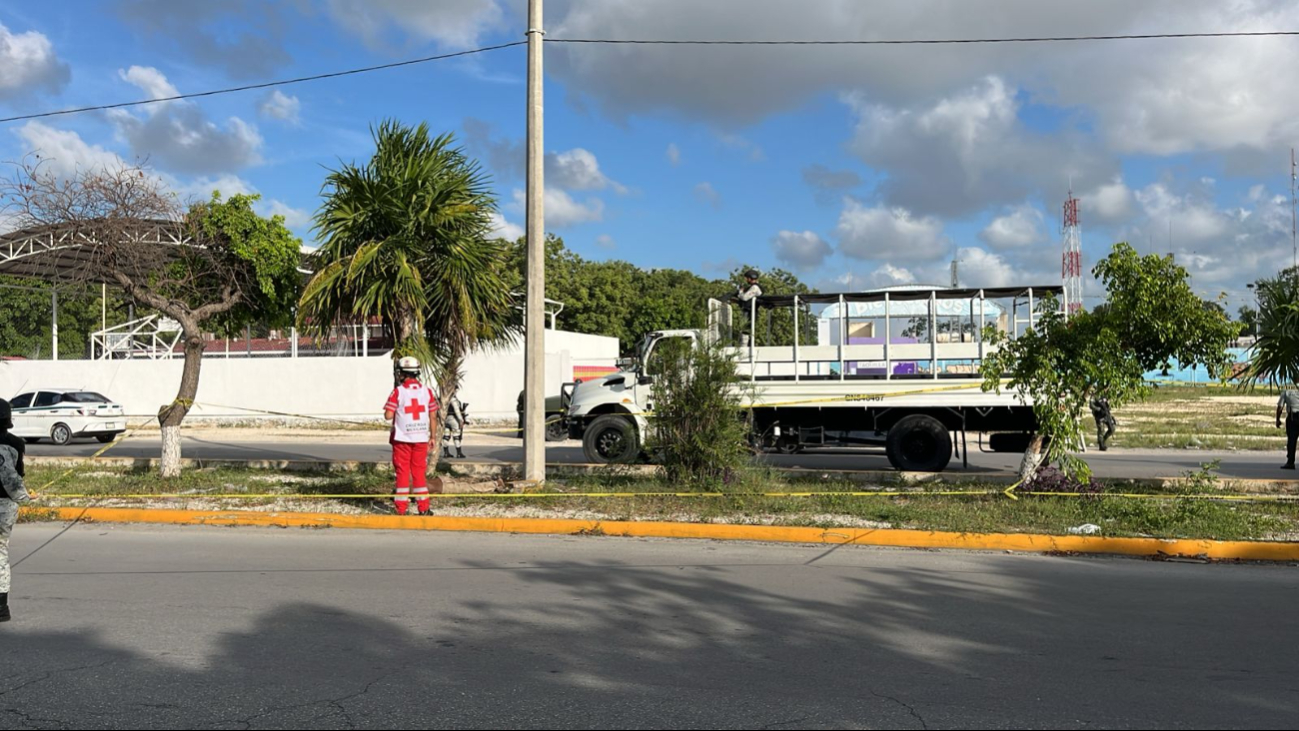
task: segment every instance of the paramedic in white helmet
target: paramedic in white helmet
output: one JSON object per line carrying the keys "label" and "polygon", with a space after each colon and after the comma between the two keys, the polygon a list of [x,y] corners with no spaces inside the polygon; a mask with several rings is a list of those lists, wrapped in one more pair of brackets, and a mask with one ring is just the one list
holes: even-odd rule
{"label": "paramedic in white helmet", "polygon": [[433,435],[432,425],[439,406],[431,390],[419,381],[421,365],[415,357],[403,357],[398,362],[396,370],[397,385],[385,404],[384,415],[393,424],[390,435],[396,484],[395,507],[399,515],[407,515],[412,487],[416,498],[417,513],[423,514],[429,511],[430,501],[426,478],[429,448]]}

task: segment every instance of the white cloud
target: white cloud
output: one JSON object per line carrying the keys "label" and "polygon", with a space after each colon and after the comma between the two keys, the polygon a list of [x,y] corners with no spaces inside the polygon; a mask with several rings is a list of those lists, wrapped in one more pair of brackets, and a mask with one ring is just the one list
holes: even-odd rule
{"label": "white cloud", "polygon": [[1007,200],[1022,200],[1036,192],[1055,189],[1071,178],[1085,185],[1108,178],[1118,163],[1098,157],[1081,142],[1049,138],[1026,129],[1020,121],[1017,90],[1000,77],[988,77],[959,92],[922,107],[902,108],[872,103],[862,94],[845,95],[844,100],[856,111],[859,120],[851,148],[866,164],[889,173],[881,189],[888,202],[922,213],[967,214]]}
{"label": "white cloud", "polygon": [[1170,178],[1137,190],[1134,195],[1139,209],[1130,223],[1118,230],[1118,239],[1129,241],[1141,254],[1174,254],[1177,262],[1188,269],[1197,290],[1210,287],[1243,288],[1240,283],[1264,276],[1273,276],[1291,261],[1292,253],[1290,198],[1288,192],[1269,194],[1266,189],[1253,189],[1243,196],[1241,206],[1222,206],[1217,203],[1215,187],[1201,181],[1187,182]]}
{"label": "white cloud", "polygon": [[847,199],[835,231],[840,251],[850,258],[870,260],[911,262],[928,260],[942,255],[951,249],[951,242],[943,233],[943,224],[935,217],[917,217],[904,208],[868,207],[853,199]]}
{"label": "white cloud", "polygon": [[[546,153],[545,158],[546,186],[576,191],[612,189],[619,194],[626,194],[629,189],[605,175],[595,154],[583,148],[574,148],[566,151]],[[491,123],[475,118],[465,118],[462,124],[468,148],[475,154],[485,158],[487,166],[503,181],[515,181],[524,179],[526,171],[526,146],[524,140],[494,137]]]}
{"label": "white cloud", "polygon": [[1135,211],[1133,192],[1120,176],[1107,183],[1101,185],[1091,192],[1081,196],[1080,200],[1083,213],[1095,215],[1102,223],[1116,223],[1128,220]]}
{"label": "white cloud", "polygon": [[772,240],[772,246],[777,259],[797,270],[808,270],[820,267],[833,252],[833,248],[817,234],[811,231],[796,232],[782,229]]}
{"label": "white cloud", "polygon": [[627,190],[624,186],[610,179],[601,171],[597,158],[593,153],[581,148],[575,148],[569,151],[558,153],[550,153],[546,155],[546,178],[547,186],[553,185],[560,188],[570,190],[601,190],[612,187],[616,192],[625,194]]}
{"label": "white cloud", "polygon": [[512,242],[524,237],[526,233],[523,227],[517,224],[507,221],[501,213],[497,212],[491,213],[492,229],[489,235],[490,238],[500,238],[508,240]]}
{"label": "white cloud", "polygon": [[694,194],[697,200],[711,206],[715,209],[721,209],[722,201],[720,194],[711,183],[705,181],[696,185],[694,189]]}
{"label": "white cloud", "polygon": [[127,165],[118,154],[100,146],[87,143],[76,132],[54,128],[34,119],[11,131],[21,139],[26,152],[37,153],[49,171],[63,178],[69,177],[79,170],[86,171],[120,168]]}
{"label": "white cloud", "polygon": [[[12,131],[22,140],[24,147],[29,151],[38,153],[47,169],[61,177],[68,177],[78,171],[92,171],[124,167],[131,164],[116,153],[101,146],[88,143],[75,131],[57,129],[38,121],[31,121]],[[227,197],[236,194],[254,194],[258,191],[251,183],[233,174],[182,178],[166,173],[159,173],[158,177],[166,189],[174,192],[181,201],[207,200],[215,190]],[[266,211],[284,213],[288,217],[293,210],[275,200],[271,206],[284,206],[281,210],[268,209]]]}
{"label": "white cloud", "polygon": [[914,284],[917,280],[915,275],[907,269],[893,266],[887,263],[877,269],[869,276],[868,280],[872,288],[879,288],[909,284]]}
{"label": "white cloud", "polygon": [[[568,192],[555,188],[547,188],[544,195],[545,220],[547,229],[561,229],[585,223],[603,220],[604,202],[598,198],[590,197],[584,203],[576,201]],[[513,208],[521,212],[526,209],[526,195],[524,190],[515,189]]]}
{"label": "white cloud", "polygon": [[1216,208],[1210,199],[1192,194],[1178,195],[1165,183],[1154,183],[1136,192],[1135,196],[1147,218],[1154,222],[1172,223],[1175,235],[1181,243],[1194,244],[1219,240],[1233,227],[1233,218],[1238,218]]}
{"label": "white cloud", "polygon": [[[580,89],[614,117],[667,110],[737,129],[829,91],[862,90],[879,102],[898,105],[946,95],[986,75],[1014,72],[1049,88],[1052,78],[1043,78],[1043,69],[1065,65],[1082,50],[1058,44],[1047,50],[1024,43],[935,48],[930,46],[853,47],[725,47],[558,46],[548,53],[547,68],[571,88]],[[1059,34],[1061,27],[1080,34],[1111,32],[1154,19],[1195,16],[1183,6],[1207,7],[1209,0],[1104,0],[1026,9],[1021,0],[985,0],[977,3],[820,0],[814,3],[794,3],[783,0],[658,0],[652,3],[618,2],[569,2],[547,22],[555,37],[669,38],[738,40],[773,37],[813,40],[830,39],[981,37]],[[1137,44],[1129,54],[1160,52],[1157,46]],[[1113,45],[1092,44],[1103,52],[1113,52]]]}
{"label": "white cloud", "polygon": [[672,166],[679,166],[682,162],[682,154],[679,147],[675,142],[668,145],[666,154],[668,159]]}
{"label": "white cloud", "polygon": [[607,234],[602,234],[596,238],[596,245],[603,249],[610,250],[616,249],[617,245],[613,237]]}
{"label": "white cloud", "polygon": [[52,93],[60,91],[68,82],[71,76],[69,65],[59,59],[49,39],[44,35],[34,30],[16,34],[0,23],[0,99],[28,94],[37,89]]}
{"label": "white cloud", "polygon": [[[1037,280],[1012,266],[1002,255],[974,247],[962,247],[957,251],[959,281],[961,285],[967,287],[986,287],[990,288],[1034,284]],[[950,272],[945,270],[943,281],[950,282]],[[944,267],[933,267],[937,270]]]}
{"label": "white cloud", "polygon": [[286,94],[275,88],[261,102],[258,107],[259,113],[266,117],[280,120],[295,124],[300,123],[300,115],[301,103],[298,97]]}
{"label": "white cloud", "polygon": [[504,16],[502,6],[495,0],[439,0],[432,2],[425,0],[327,0],[326,5],[329,14],[340,27],[359,36],[373,47],[389,50],[391,45],[388,39],[391,31],[396,30],[418,41],[434,41],[449,48],[468,48],[478,44],[485,33],[501,27]]}
{"label": "white cloud", "polygon": [[[261,162],[260,151],[263,141],[256,128],[237,117],[231,117],[223,128],[209,121],[198,106],[184,101],[151,106],[143,118],[123,110],[112,110],[109,116],[122,136],[127,140],[136,156],[148,159],[162,168],[182,174],[208,174],[230,172]],[[176,91],[162,73],[153,68],[133,67],[128,71],[118,71],[123,78],[155,97]]]}
{"label": "white cloud", "polygon": [[[1002,77],[1041,104],[1083,114],[1114,151],[1165,154],[1203,150],[1280,149],[1299,135],[1299,101],[1284,70],[1299,66],[1299,47],[1284,37],[1059,44],[993,44],[961,46],[727,47],[559,46],[549,53],[547,69],[571,89],[579,89],[612,117],[667,112],[739,129],[829,92],[857,91],[874,104],[912,109],[954,94],[987,76]],[[738,40],[771,37],[773,28],[789,39],[967,38],[1059,35],[1062,28],[1080,36],[1204,28],[1220,31],[1278,29],[1299,27],[1299,4],[1284,0],[1094,0],[1084,3],[1025,4],[1020,0],[873,2],[842,0],[794,3],[785,0],[659,0],[652,4],[628,2],[569,2],[548,21],[554,36]]]}
{"label": "white cloud", "polygon": [[268,214],[272,216],[278,215],[284,217],[284,225],[291,229],[302,229],[310,226],[312,222],[312,214],[304,209],[294,208],[277,199],[272,199],[269,204]]}
{"label": "white cloud", "polygon": [[819,283],[818,289],[824,292],[858,292],[916,283],[917,277],[908,269],[885,263],[868,274],[862,275],[852,271],[848,271]]}
{"label": "white cloud", "polygon": [[224,174],[216,176],[202,176],[185,180],[178,179],[174,176],[163,174],[162,179],[183,201],[192,200],[208,200],[214,192],[219,192],[224,199],[232,195],[250,195],[259,192],[250,182],[232,174]]}
{"label": "white cloud", "polygon": [[[179,95],[179,91],[166,78],[164,74],[154,67],[144,67],[133,65],[127,70],[119,69],[118,74],[120,78],[138,87],[146,92],[150,99],[161,99],[174,97]],[[152,106],[145,109],[157,109],[157,106]]]}
{"label": "white cloud", "polygon": [[1010,209],[1003,215],[996,218],[980,233],[979,238],[995,249],[1012,249],[1035,245],[1047,241],[1044,216],[1040,210],[1028,203]]}

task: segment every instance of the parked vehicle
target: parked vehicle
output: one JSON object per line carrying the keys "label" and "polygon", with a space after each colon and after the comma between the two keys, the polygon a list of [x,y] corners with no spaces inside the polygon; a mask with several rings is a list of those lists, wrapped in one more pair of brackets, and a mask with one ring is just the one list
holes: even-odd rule
{"label": "parked vehicle", "polygon": [[77,389],[48,388],[22,393],[11,399],[13,427],[12,433],[32,444],[45,437],[60,445],[65,445],[75,438],[92,437],[103,443],[108,443],[126,430],[126,419],[123,407],[99,393]]}
{"label": "parked vehicle", "polygon": [[[975,432],[989,451],[1021,451],[1038,425],[1031,405],[1012,393],[985,393],[978,366],[992,346],[984,341],[984,327],[994,327],[1012,337],[1033,324],[1043,294],[1060,294],[1061,286],[986,289],[911,288],[857,293],[760,296],[747,304],[747,333],[733,332],[730,305],[714,300],[709,303],[708,329],[650,332],[621,372],[580,384],[573,395],[566,414],[570,438],[582,439],[586,460],[599,464],[639,460],[652,416],[656,357],[665,341],[685,339],[695,347],[705,343],[738,344],[727,348],[743,381],[743,400],[750,413],[752,447],[791,453],[810,447],[869,444],[883,446],[892,465],[898,470],[938,472],[946,468],[953,456],[966,457],[966,433]],[[784,309],[784,322],[793,322],[792,343],[757,345],[762,338],[757,324],[765,313],[770,334],[770,313]],[[838,308],[838,318],[818,321],[815,342],[801,342],[799,323],[810,324],[812,304]]]}
{"label": "parked vehicle", "polygon": [[[570,382],[561,385],[561,391],[559,395],[547,397],[545,401],[545,435],[546,441],[562,441],[568,438],[569,430],[567,418],[568,407],[577,384]],[[518,430],[515,437],[523,438],[524,420],[525,391],[520,391],[517,405],[518,421]]]}

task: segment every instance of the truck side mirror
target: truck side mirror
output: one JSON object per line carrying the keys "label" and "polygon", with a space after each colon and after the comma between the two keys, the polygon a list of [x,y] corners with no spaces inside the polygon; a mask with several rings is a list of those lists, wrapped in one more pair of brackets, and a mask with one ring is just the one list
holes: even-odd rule
{"label": "truck side mirror", "polygon": [[639,385],[648,385],[652,384],[654,380],[653,376],[646,375],[639,378]]}

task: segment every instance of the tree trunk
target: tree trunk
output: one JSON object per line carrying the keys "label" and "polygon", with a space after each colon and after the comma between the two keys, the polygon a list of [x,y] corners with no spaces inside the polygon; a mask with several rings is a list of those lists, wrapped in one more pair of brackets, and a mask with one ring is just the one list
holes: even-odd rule
{"label": "tree trunk", "polygon": [[1042,463],[1044,456],[1043,446],[1045,437],[1038,432],[1032,438],[1025,452],[1020,466],[1019,475],[1021,481],[1028,481],[1036,474]]}
{"label": "tree trunk", "polygon": [[418,325],[417,313],[410,309],[402,307],[397,310],[392,324],[394,337],[394,357],[399,357],[411,354],[404,351],[405,347],[410,339],[420,334],[420,329]]}
{"label": "tree trunk", "polygon": [[184,363],[181,382],[176,399],[170,404],[159,410],[158,418],[162,432],[163,448],[161,459],[161,475],[166,478],[178,477],[181,472],[180,462],[181,458],[180,426],[188,412],[192,408],[197,391],[202,355],[205,345],[197,326],[183,323],[184,351]]}

